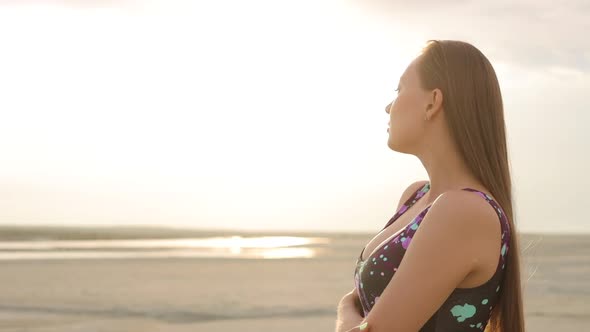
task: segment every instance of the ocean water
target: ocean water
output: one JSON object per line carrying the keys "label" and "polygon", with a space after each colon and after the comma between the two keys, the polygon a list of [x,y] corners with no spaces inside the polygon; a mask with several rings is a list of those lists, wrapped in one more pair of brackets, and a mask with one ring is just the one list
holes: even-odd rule
{"label": "ocean water", "polygon": [[94,319],[149,319],[164,324],[182,324],[216,322],[225,323],[239,320],[322,319],[331,323],[335,319],[337,302],[343,294],[353,288],[354,262],[367,235],[323,234],[319,236],[307,236],[287,234],[265,235],[230,235],[177,238],[93,239],[49,239],[45,236],[32,240],[0,241],[0,259],[3,265],[3,272],[0,276],[0,314],[32,316],[38,318],[46,316],[75,317],[88,317]]}
{"label": "ocean water", "polygon": [[223,237],[185,238],[151,239],[132,239],[84,240],[49,240],[0,242],[0,260],[51,259],[93,259],[170,258],[179,257],[202,258],[257,259],[306,258],[312,258],[325,253],[331,242],[330,238],[322,237],[270,236],[246,237],[234,235]]}
{"label": "ocean water", "polygon": [[[194,236],[182,238],[164,237],[159,238],[75,239],[69,240],[43,237],[36,240],[0,240],[0,257],[3,267],[0,276],[0,316],[26,316],[35,321],[55,316],[65,319],[112,320],[143,319],[163,324],[200,324],[212,328],[239,321],[259,322],[284,321],[285,330],[289,330],[288,321],[317,320],[328,326],[333,323],[339,298],[354,287],[353,273],[357,256],[373,234],[323,234],[316,236],[296,234],[235,234]],[[590,320],[590,246],[590,237],[534,234],[522,234],[521,238],[522,270],[525,299],[525,312],[529,317],[573,320],[583,322]]]}

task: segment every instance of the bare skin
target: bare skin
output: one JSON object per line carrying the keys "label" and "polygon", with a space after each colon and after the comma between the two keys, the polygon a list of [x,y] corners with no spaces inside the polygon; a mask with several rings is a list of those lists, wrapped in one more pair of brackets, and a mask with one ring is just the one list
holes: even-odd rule
{"label": "bare skin", "polygon": [[348,293],[343,296],[338,305],[338,316],[336,324],[336,332],[345,332],[353,330],[362,322],[363,318],[361,315],[361,310],[359,301],[355,288]]}
{"label": "bare skin", "polygon": [[[443,97],[441,89],[425,90],[421,87],[416,66],[417,58],[409,64],[400,79],[398,97],[386,106],[385,111],[389,116],[390,126],[387,146],[394,151],[414,155],[419,158],[428,173],[430,189],[423,197],[391,225],[378,234],[366,245],[362,260],[366,259],[373,251],[407,225],[424,209],[435,201],[443,193],[464,188],[472,188],[483,192],[495,199],[483,185],[468,169],[457,150],[445,122],[443,104]],[[490,278],[495,271],[498,259],[497,255],[500,236],[491,238],[479,248],[480,264],[459,284],[459,288],[470,288],[482,284]],[[339,320],[347,323],[348,330],[341,329],[336,331],[358,331],[360,311],[342,310],[339,314]],[[428,181],[419,181],[409,186],[400,199],[400,205],[416,190]],[[357,300],[355,290],[351,296],[350,292],[343,298],[344,302]]]}
{"label": "bare skin", "polygon": [[[416,67],[417,59],[413,59],[400,78],[398,95],[396,99],[386,106],[385,110],[390,119],[388,146],[395,151],[412,154],[419,158],[428,174],[430,185],[429,191],[413,206],[381,234],[369,242],[363,256],[367,257],[376,247],[408,224],[418,213],[431,204],[443,193],[468,187],[484,192],[495,199],[484,186],[468,169],[456,148],[445,122],[442,91],[438,88],[430,91],[421,89],[420,80]],[[485,259],[485,265],[482,269],[472,272],[458,287],[474,287],[488,280],[495,271],[497,263],[497,257],[490,247],[481,246],[481,257]],[[492,247],[498,246],[499,240],[491,243]]]}

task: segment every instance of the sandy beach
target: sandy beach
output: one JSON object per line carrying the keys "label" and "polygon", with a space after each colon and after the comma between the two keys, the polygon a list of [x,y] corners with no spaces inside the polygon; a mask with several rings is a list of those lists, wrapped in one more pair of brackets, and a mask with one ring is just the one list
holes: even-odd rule
{"label": "sandy beach", "polygon": [[[333,236],[330,251],[313,258],[265,259],[195,258],[125,259],[55,259],[3,260],[0,276],[0,331],[213,331],[333,331],[338,299],[353,287],[353,272],[355,259],[363,245],[370,239],[371,234],[347,236]],[[525,234],[522,241],[525,287],[525,305],[527,331],[584,331],[590,322],[590,236],[566,236]]]}

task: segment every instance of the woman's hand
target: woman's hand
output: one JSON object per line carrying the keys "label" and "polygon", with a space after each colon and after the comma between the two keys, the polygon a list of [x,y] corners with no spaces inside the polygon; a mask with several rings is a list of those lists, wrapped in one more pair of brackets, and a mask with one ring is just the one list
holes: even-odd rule
{"label": "woman's hand", "polygon": [[362,310],[360,307],[360,302],[357,294],[355,287],[352,291],[344,295],[340,301],[338,305],[337,317],[336,326],[336,332],[346,332],[352,330],[358,331],[359,330],[354,328],[358,326],[363,322]]}

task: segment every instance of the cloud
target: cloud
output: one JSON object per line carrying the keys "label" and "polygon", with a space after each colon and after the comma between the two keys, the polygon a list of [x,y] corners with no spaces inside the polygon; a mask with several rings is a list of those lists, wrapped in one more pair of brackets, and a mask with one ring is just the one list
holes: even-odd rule
{"label": "cloud", "polygon": [[590,3],[583,1],[571,1],[567,4],[562,3],[558,6],[552,1],[528,1],[524,2],[498,1],[479,2],[462,0],[446,2],[423,0],[410,3],[398,1],[369,0],[367,1],[351,1],[360,10],[364,10],[371,15],[406,27],[408,32],[423,36],[427,39],[457,39],[472,43],[490,57],[498,61],[514,63],[524,67],[538,68],[551,67],[567,67],[590,73],[590,39],[585,37],[585,33],[590,30]]}

